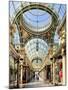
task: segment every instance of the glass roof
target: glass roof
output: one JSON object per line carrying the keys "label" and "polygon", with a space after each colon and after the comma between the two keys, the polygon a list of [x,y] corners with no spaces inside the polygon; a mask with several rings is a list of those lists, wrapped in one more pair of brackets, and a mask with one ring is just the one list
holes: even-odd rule
{"label": "glass roof", "polygon": [[13,44],[15,45],[20,44],[20,39],[18,30],[16,25],[16,32],[14,33],[14,37]]}
{"label": "glass roof", "polygon": [[[38,9],[32,9],[30,10],[29,10],[24,13],[22,13],[22,18],[24,22],[25,25],[32,30],[37,31],[37,32],[44,31],[44,27],[48,28],[50,25],[52,21],[52,18],[50,14],[45,11]],[[34,62],[34,63],[38,63],[41,64],[41,59],[43,62],[48,52],[49,47],[47,43],[45,43],[47,42],[39,38],[33,38],[35,39],[31,39],[30,42],[29,40],[25,46],[25,49],[28,59],[32,61],[34,59],[35,59]],[[31,4],[34,4],[29,2],[25,2],[17,1],[19,2],[15,1],[10,1],[9,4],[9,9],[10,7],[9,12],[9,18],[11,23],[13,23],[13,21],[17,13],[22,10],[22,8]],[[54,4],[50,3],[52,4],[40,3],[35,3],[37,4],[41,4],[46,6],[55,12],[58,16],[59,23],[61,23],[62,20],[66,12],[66,5],[64,4]],[[19,35],[18,28],[16,28],[16,33],[14,35],[14,44],[20,44],[20,39]],[[59,43],[60,41],[58,34],[55,32],[54,41],[54,43]]]}
{"label": "glass roof", "polygon": [[[15,14],[17,14],[18,11],[20,11],[23,7],[30,5],[30,4],[34,4],[29,2],[22,2],[22,1],[11,1],[9,2],[9,15],[10,15],[10,18],[13,18],[15,16]],[[56,4],[54,3],[53,5],[52,3],[47,4],[47,3],[36,3],[36,4],[40,4],[48,7],[57,13],[56,14],[58,14],[59,15],[59,19],[62,20],[62,19],[64,15],[66,10],[66,5],[65,4]],[[40,15],[40,14],[45,16],[46,12],[43,11],[41,10],[35,10],[36,9],[26,12],[33,15],[34,17],[35,15]],[[35,4],[35,3],[34,3]]]}
{"label": "glass roof", "polygon": [[35,39],[31,39],[30,42],[29,40],[25,47],[25,50],[27,55],[30,61],[31,60],[32,60],[36,58],[39,58],[44,60],[44,59],[48,52],[48,48],[49,48],[47,44],[44,40],[37,38],[33,38]]}
{"label": "glass roof", "polygon": [[[22,13],[22,16],[24,24],[30,29],[37,32],[43,31],[47,29],[50,25],[52,21],[52,18],[50,14],[45,11],[38,9],[33,9],[29,10],[24,13]],[[15,1],[10,1],[9,4],[9,9],[10,7],[9,11],[10,21],[12,23],[14,19],[14,18],[18,12],[22,10],[22,8],[23,8],[34,3],[29,2]],[[55,4],[49,3],[51,4],[45,3],[37,3],[35,4],[40,4],[45,6],[49,8],[58,15],[58,19],[60,22],[63,18],[65,14],[66,10],[66,5],[64,4]]]}
{"label": "glass roof", "polygon": [[36,32],[44,31],[45,30],[50,26],[52,22],[52,18],[50,14],[45,11],[38,9],[31,9],[33,10],[26,11],[23,15],[24,24],[31,30],[32,30]]}
{"label": "glass roof", "polygon": [[54,43],[60,45],[60,38],[56,30],[54,37]]}

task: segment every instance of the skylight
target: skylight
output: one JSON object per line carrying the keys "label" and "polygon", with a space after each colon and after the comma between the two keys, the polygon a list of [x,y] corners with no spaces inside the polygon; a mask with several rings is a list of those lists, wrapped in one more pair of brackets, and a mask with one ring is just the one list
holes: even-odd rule
{"label": "skylight", "polygon": [[52,18],[50,14],[48,12],[38,9],[31,9],[33,10],[26,11],[23,15],[23,20],[26,26],[30,29],[36,32],[39,32],[44,31],[50,26],[52,22]]}
{"label": "skylight", "polygon": [[[30,61],[31,60],[32,60],[36,58],[39,58],[44,60],[44,59],[48,52],[48,48],[49,48],[47,44],[44,40],[37,38],[33,38],[35,39],[32,39],[29,41],[28,42],[25,46],[25,50],[27,55]],[[36,45],[37,43],[38,41],[38,51]]]}

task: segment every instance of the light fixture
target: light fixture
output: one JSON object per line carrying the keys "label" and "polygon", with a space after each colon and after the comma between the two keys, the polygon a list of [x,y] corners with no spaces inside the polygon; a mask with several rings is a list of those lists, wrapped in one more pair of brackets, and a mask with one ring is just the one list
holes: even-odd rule
{"label": "light fixture", "polygon": [[38,45],[39,45],[38,39],[37,38],[36,47],[36,51],[40,50],[39,49]]}
{"label": "light fixture", "polygon": [[[37,34],[36,51],[38,51],[39,48],[38,46],[39,45],[39,42],[38,42],[38,35]],[[38,15],[37,15],[37,32],[38,32]],[[38,13],[37,13],[38,14]]]}

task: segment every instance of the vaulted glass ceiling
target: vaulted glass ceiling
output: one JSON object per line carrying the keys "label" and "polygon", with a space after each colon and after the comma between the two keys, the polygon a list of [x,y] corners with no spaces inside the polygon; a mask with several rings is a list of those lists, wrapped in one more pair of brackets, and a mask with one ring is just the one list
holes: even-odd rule
{"label": "vaulted glass ceiling", "polygon": [[[27,26],[27,28],[29,28],[31,30],[37,32],[38,32],[42,31],[40,32],[44,31],[51,25],[52,21],[52,16],[46,11],[40,10],[42,9],[36,9],[38,8],[34,9],[30,9],[23,13],[22,10],[24,9],[21,9],[27,6],[30,6],[32,4],[38,4],[43,5],[50,9],[55,13],[57,13],[55,14],[59,17],[58,18],[59,23],[58,24],[61,22],[65,14],[66,10],[66,5],[64,4],[55,4],[49,3],[51,4],[46,3],[42,4],[44,3],[39,3],[25,2],[17,1],[13,2],[15,1],[10,1],[9,4],[10,9],[9,10],[10,22],[13,23],[13,21],[16,15],[20,10],[21,12],[20,13],[22,14],[22,18],[25,26]],[[16,23],[16,20],[15,21]]]}
{"label": "vaulted glass ceiling", "polygon": [[50,26],[52,22],[52,18],[50,14],[45,11],[38,9],[31,9],[33,10],[26,11],[23,15],[23,20],[25,25],[31,30],[37,32],[44,31]]}
{"label": "vaulted glass ceiling", "polygon": [[[22,8],[27,6],[31,4],[33,4],[33,3],[30,2],[21,2],[21,1],[16,1],[14,2],[14,1],[11,1],[9,2],[9,7],[10,9],[9,9],[10,20],[12,21],[15,16],[17,14],[17,12],[19,12]],[[63,17],[66,11],[66,5],[65,4],[56,4],[54,3],[53,5],[51,2],[50,4],[46,3],[43,4],[43,3],[34,3],[34,4],[40,4],[45,6],[53,10],[59,17],[58,16],[59,20],[62,20]],[[30,14],[37,15],[37,14],[40,15],[40,14],[43,15],[44,14],[45,17],[46,12],[42,11],[42,10],[37,10],[37,11],[34,10],[31,10],[32,11],[26,12]],[[37,12],[37,11],[39,11]],[[30,13],[31,12],[31,13]]]}
{"label": "vaulted glass ceiling", "polygon": [[[23,12],[21,13],[23,22],[24,22],[24,25],[31,29],[33,31],[38,32],[43,31],[51,25],[52,21],[52,16],[47,12],[40,9],[30,9],[23,13]],[[66,13],[66,5],[64,4],[55,4],[49,3],[51,4],[46,3],[42,4],[44,3],[38,3],[24,2],[10,1],[9,4],[9,9],[10,7],[9,12],[9,17],[11,24],[12,24],[15,17],[19,11],[22,11],[22,7],[23,8],[29,5],[34,4],[40,4],[45,6],[49,8],[58,16],[58,20],[59,22],[57,28],[62,21]],[[45,43],[47,42],[39,38],[35,38],[30,40],[29,40],[25,46],[25,49],[28,59],[32,61],[30,62],[32,62],[37,65],[39,64],[40,65],[43,61],[44,63],[44,60],[48,52],[49,47],[47,43]],[[16,32],[14,36],[15,40],[14,38],[14,43],[16,44],[20,44],[19,38],[20,40],[19,33],[18,29],[20,28],[18,28],[17,28]],[[54,43],[56,43],[56,44],[60,42],[60,41],[59,37],[56,31],[55,34],[54,39]],[[16,19],[15,23],[16,21],[17,27],[18,27],[17,21]]]}
{"label": "vaulted glass ceiling", "polygon": [[37,58],[38,59],[41,61],[42,60],[44,60],[48,52],[48,48],[49,48],[47,44],[44,40],[37,38],[33,38],[35,39],[32,39],[29,41],[28,42],[25,46],[25,50],[27,55],[29,59],[29,60],[33,61],[32,60]]}

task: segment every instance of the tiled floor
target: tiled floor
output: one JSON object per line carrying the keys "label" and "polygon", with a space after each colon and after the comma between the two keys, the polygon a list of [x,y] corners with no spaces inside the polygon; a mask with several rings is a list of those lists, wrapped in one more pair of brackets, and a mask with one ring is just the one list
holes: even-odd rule
{"label": "tiled floor", "polygon": [[43,82],[37,81],[35,82],[28,83],[23,86],[26,88],[30,88],[41,87],[48,86],[52,86],[52,84],[50,83]]}

